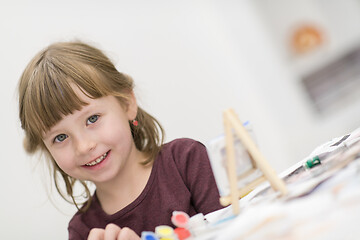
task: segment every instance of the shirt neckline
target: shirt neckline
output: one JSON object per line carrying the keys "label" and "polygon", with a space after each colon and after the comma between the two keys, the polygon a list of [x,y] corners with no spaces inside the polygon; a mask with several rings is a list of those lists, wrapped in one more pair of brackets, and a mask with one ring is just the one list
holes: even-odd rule
{"label": "shirt neckline", "polygon": [[134,209],[144,200],[152,186],[156,175],[157,170],[159,153],[157,157],[154,160],[149,179],[148,180],[143,190],[137,198],[132,202],[123,208],[113,214],[107,214],[103,209],[96,194],[96,189],[94,195],[94,200],[95,208],[100,210],[99,211],[99,215],[100,213],[104,219],[106,219],[107,222],[115,220],[125,215]]}

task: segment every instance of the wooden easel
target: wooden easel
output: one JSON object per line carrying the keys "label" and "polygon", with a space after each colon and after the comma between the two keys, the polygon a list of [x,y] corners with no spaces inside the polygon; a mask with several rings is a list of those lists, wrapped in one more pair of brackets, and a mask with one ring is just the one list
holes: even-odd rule
{"label": "wooden easel", "polygon": [[[283,180],[279,178],[275,172],[258,149],[252,139],[235,113],[231,108],[224,111],[223,116],[225,131],[226,153],[227,169],[230,187],[230,196],[220,197],[220,203],[225,206],[232,204],[234,214],[239,214],[239,204],[238,200],[254,189],[258,185],[267,179],[274,190],[280,191],[283,196],[287,193],[287,189]],[[235,133],[249,154],[253,165],[253,168],[240,176],[237,176],[236,171],[235,153],[234,144],[234,133]],[[263,175],[246,186],[242,189],[238,189],[237,184],[239,178],[245,178],[254,172],[258,167]],[[234,132],[231,130],[234,129]]]}

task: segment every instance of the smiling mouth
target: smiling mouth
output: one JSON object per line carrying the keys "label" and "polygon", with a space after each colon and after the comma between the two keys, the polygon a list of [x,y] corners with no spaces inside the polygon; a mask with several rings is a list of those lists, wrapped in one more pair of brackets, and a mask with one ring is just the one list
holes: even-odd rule
{"label": "smiling mouth", "polygon": [[93,166],[98,164],[104,160],[108,154],[108,152],[107,152],[95,160],[89,163],[85,164],[85,166]]}

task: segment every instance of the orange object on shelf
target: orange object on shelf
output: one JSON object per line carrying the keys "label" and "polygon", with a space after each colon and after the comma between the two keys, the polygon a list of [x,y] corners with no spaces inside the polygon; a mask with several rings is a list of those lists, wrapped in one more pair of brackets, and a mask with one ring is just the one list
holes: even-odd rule
{"label": "orange object on shelf", "polygon": [[296,53],[300,53],[300,54],[311,51],[312,50],[320,46],[323,42],[323,37],[321,32],[316,26],[308,25],[304,25],[296,29],[292,37],[292,46]]}

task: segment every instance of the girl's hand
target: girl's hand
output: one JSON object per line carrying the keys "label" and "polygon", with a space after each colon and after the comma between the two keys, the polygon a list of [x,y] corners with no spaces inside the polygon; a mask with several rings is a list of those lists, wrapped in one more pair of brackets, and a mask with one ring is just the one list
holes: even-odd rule
{"label": "girl's hand", "polygon": [[97,228],[93,228],[90,232],[88,236],[88,240],[140,240],[140,238],[134,231],[127,227],[121,228],[120,227],[112,223],[107,225],[105,229]]}

